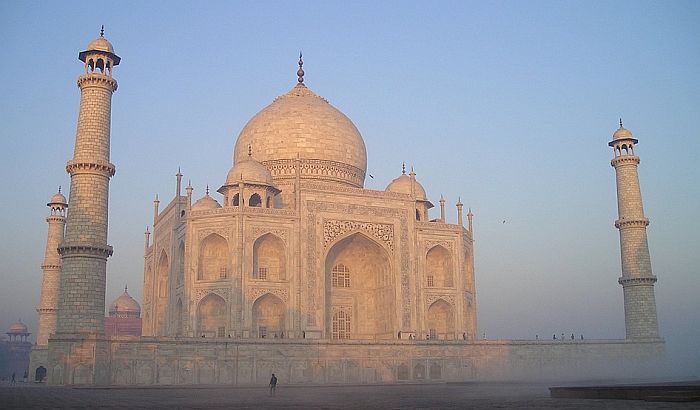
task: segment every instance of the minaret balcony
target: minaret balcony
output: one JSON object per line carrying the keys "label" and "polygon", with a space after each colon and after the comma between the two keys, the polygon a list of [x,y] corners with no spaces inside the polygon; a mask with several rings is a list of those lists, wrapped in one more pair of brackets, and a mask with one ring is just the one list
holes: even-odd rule
{"label": "minaret balcony", "polygon": [[615,158],[611,160],[611,166],[615,167],[627,165],[637,165],[640,163],[640,159],[638,156],[632,155],[624,155],[616,157]]}
{"label": "minaret balcony", "polygon": [[615,227],[619,229],[623,229],[629,227],[640,228],[644,228],[649,225],[649,219],[645,218],[632,218],[628,219],[619,219],[615,221]]}
{"label": "minaret balcony", "polygon": [[639,277],[621,277],[618,279],[618,283],[623,286],[647,286],[652,285],[657,282],[657,277],[652,275],[653,276]]}

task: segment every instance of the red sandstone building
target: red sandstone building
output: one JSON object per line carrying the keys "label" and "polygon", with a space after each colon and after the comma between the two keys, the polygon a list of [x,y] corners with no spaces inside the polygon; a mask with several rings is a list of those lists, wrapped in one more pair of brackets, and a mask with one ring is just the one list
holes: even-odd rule
{"label": "red sandstone building", "polygon": [[141,332],[142,320],[140,316],[141,310],[139,303],[129,295],[126,286],[124,293],[117,298],[110,306],[109,312],[109,316],[104,319],[104,332],[107,337],[118,336],[141,336]]}

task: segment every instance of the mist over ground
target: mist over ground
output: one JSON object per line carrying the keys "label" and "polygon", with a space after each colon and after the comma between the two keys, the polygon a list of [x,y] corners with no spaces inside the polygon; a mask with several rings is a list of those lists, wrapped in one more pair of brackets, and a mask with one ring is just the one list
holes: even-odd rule
{"label": "mist over ground", "polygon": [[474,212],[476,286],[479,335],[488,339],[531,339],[573,334],[590,339],[624,338],[624,321],[620,269],[614,170],[608,165],[613,153],[607,145],[620,117],[638,140],[639,174],[648,228],[660,328],[676,375],[700,375],[699,275],[700,143],[700,94],[699,3],[691,1],[664,2],[626,1],[612,3],[552,2],[485,4],[481,2],[311,3],[302,7],[255,3],[212,2],[193,10],[188,3],[98,4],[91,8],[75,1],[56,3],[0,2],[0,35],[6,55],[0,68],[0,141],[1,222],[5,233],[0,240],[0,331],[21,318],[35,336],[48,208],[44,205],[59,185],[70,186],[64,165],[72,155],[79,100],[75,81],[84,69],[76,56],[99,32],[100,24],[123,61],[113,72],[119,84],[112,107],[112,161],[118,170],[110,185],[110,243],[116,249],[108,264],[107,305],[129,285],[130,294],[142,302],[143,232],[152,221],[152,198],[159,192],[162,209],[174,194],[177,168],[193,183],[195,199],[203,195],[206,184],[218,188],[230,167],[235,139],[249,118],[295,84],[298,52],[303,48],[307,85],[351,118],[364,137],[368,154],[367,189],[383,190],[401,171],[401,162],[413,166],[432,203],[445,196],[448,222],[455,222],[457,198]]}

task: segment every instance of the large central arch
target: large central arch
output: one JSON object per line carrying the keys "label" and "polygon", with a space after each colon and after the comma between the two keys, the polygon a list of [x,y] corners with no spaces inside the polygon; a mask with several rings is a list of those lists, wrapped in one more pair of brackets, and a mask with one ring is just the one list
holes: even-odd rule
{"label": "large central arch", "polygon": [[[395,337],[396,330],[396,297],[394,277],[388,251],[375,241],[362,233],[356,232],[344,238],[333,245],[327,254],[325,264],[325,329],[327,338],[377,339],[390,339]],[[349,315],[349,332],[340,332],[333,328],[334,320],[338,322],[338,312],[342,312],[344,321]]]}

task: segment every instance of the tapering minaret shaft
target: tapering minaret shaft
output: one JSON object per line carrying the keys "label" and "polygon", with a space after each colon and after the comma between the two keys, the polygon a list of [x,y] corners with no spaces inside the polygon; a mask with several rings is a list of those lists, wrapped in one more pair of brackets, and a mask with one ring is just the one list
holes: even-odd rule
{"label": "tapering minaret shaft", "polygon": [[57,311],[58,311],[61,261],[57,248],[64,238],[65,219],[65,212],[68,205],[65,198],[61,193],[59,187],[59,192],[53,196],[47,205],[50,209],[50,213],[46,220],[48,224],[48,232],[44,260],[42,265],[43,275],[40,302],[37,308],[38,316],[38,327],[36,344],[40,346],[46,346],[50,335],[56,333]]}
{"label": "tapering minaret shaft", "polygon": [[79,77],[77,84],[81,91],[80,107],[73,159],[68,162],[66,169],[71,178],[69,205],[64,242],[58,248],[62,263],[57,333],[70,333],[83,332],[102,335],[105,306],[106,262],[113,249],[107,244],[109,179],[115,174],[115,167],[110,162],[111,97],[118,84],[112,77],[113,67],[119,64],[120,58],[114,54],[111,45],[102,35],[88,45],[88,49],[78,56],[85,64],[86,73]]}
{"label": "tapering minaret shaft", "polygon": [[634,153],[634,145],[638,142],[620,123],[620,128],[613,134],[613,140],[609,144],[614,150],[614,157],[610,164],[616,169],[616,176],[619,218],[614,225],[619,229],[622,275],[618,281],[623,287],[625,315],[626,339],[659,338],[656,306],[654,292],[654,283],[658,280],[652,273],[646,229],[650,221],[644,216],[641,193],[637,170],[640,159]]}

